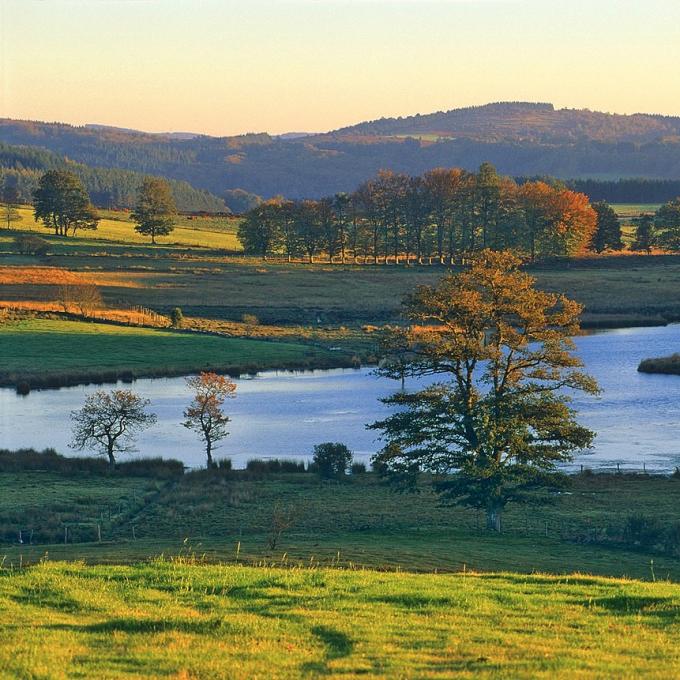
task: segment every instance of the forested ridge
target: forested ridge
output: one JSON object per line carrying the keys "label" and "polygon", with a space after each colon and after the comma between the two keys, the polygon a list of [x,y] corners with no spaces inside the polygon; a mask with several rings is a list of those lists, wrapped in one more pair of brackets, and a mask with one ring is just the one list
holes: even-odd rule
{"label": "forested ridge", "polygon": [[[94,167],[73,161],[44,149],[25,146],[12,146],[0,143],[0,187],[7,182],[17,188],[19,202],[30,203],[40,177],[45,171],[60,169],[69,170],[77,175],[84,184],[93,203],[99,208],[132,208],[135,204],[138,190],[144,177],[142,173],[116,168]],[[227,210],[223,200],[203,189],[197,189],[185,181],[170,180],[172,192],[179,209],[185,211],[197,211],[222,212]]]}
{"label": "forested ridge", "polygon": [[[223,198],[227,191],[239,189],[268,198],[281,194],[294,199],[315,198],[343,191],[348,192],[383,168],[415,176],[437,167],[460,167],[472,171],[485,161],[493,163],[502,174],[513,176],[552,176],[568,180],[584,179],[613,180],[639,177],[674,180],[680,179],[680,118],[645,114],[625,116],[582,110],[555,110],[550,104],[500,103],[400,119],[383,119],[323,134],[289,138],[258,134],[222,137],[153,134],[115,129],[0,119],[0,140],[6,144],[40,147],[91,166],[126,169],[185,181]],[[590,196],[615,201],[614,194]],[[631,202],[637,199],[630,197],[617,196],[616,200]],[[599,186],[589,185],[590,190],[601,190]]]}

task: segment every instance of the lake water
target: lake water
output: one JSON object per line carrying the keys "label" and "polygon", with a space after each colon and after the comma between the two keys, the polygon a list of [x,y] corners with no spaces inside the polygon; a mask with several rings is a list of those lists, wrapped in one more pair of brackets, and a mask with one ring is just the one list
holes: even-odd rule
{"label": "lake water", "polygon": [[[353,450],[356,460],[367,461],[379,447],[375,432],[366,430],[365,424],[386,416],[387,409],[377,400],[398,388],[398,383],[374,376],[370,369],[318,371],[298,374],[269,372],[255,378],[238,380],[237,398],[227,402],[231,433],[217,451],[217,457],[231,457],[235,467],[243,467],[250,457],[309,458],[314,444],[326,441],[343,441]],[[586,370],[596,378],[604,392],[598,397],[578,395],[574,402],[582,423],[597,432],[594,449],[577,456],[575,464],[596,467],[642,468],[643,461],[648,470],[672,470],[680,464],[680,376],[645,375],[635,371],[640,359],[680,352],[680,324],[666,327],[627,329],[608,331],[577,338],[578,353],[586,363]],[[69,412],[81,406],[85,395],[98,388],[88,386],[36,392],[20,398],[13,390],[0,389],[0,448],[53,448],[69,454],[70,425]],[[204,465],[203,449],[195,434],[181,427],[182,412],[190,397],[183,378],[138,380],[133,388],[152,402],[151,408],[158,416],[158,424],[138,438],[139,455],[178,458],[190,467]]]}

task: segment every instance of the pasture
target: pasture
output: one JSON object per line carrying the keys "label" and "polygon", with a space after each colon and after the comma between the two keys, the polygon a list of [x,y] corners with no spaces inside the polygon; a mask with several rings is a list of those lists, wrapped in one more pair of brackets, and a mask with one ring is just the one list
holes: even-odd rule
{"label": "pasture", "polygon": [[110,379],[190,374],[203,370],[246,372],[280,367],[299,368],[323,365],[331,366],[350,361],[345,353],[331,353],[320,347],[296,343],[232,338],[147,328],[57,319],[29,318],[0,324],[0,340],[3,350],[3,362],[0,383],[10,386],[24,380],[31,385],[76,384],[89,376],[96,378],[98,373],[111,373]]}
{"label": "pasture", "polygon": [[[442,506],[425,481],[417,494],[397,494],[371,473],[356,474],[341,482],[321,482],[314,473],[264,473],[252,471],[197,471],[178,476],[133,476],[145,473],[142,465],[138,474],[121,470],[112,475],[85,471],[6,470],[0,473],[0,518],[3,528],[1,551],[7,565],[35,563],[47,553],[56,559],[85,560],[90,563],[129,563],[163,554],[196,553],[213,562],[268,563],[372,568],[392,570],[456,572],[460,570],[569,573],[575,572],[650,580],[654,578],[680,581],[680,558],[652,546],[642,547],[622,539],[629,516],[636,514],[646,517],[652,526],[671,527],[677,520],[680,486],[678,479],[637,475],[575,475],[567,493],[555,495],[547,506],[508,506],[500,535],[485,530],[483,513],[462,508]],[[24,543],[18,544],[18,531],[22,530]],[[277,534],[283,517],[286,527]]]}
{"label": "pasture", "polygon": [[[174,246],[219,249],[233,251],[241,250],[236,234],[240,219],[229,217],[198,216],[194,217],[178,215],[176,219],[176,227],[170,235],[158,238],[158,245],[162,247]],[[106,243],[123,243],[141,246],[150,245],[150,239],[136,232],[127,212],[121,211],[101,211],[101,220],[96,231],[78,231],[75,237],[61,238],[56,240],[66,246],[93,245],[100,247]],[[21,219],[12,225],[14,230],[31,232],[44,238],[51,235],[51,231],[45,228],[43,224],[34,220],[32,207],[23,206],[18,209]],[[7,239],[6,232],[2,235]]]}
{"label": "pasture", "polygon": [[191,558],[125,566],[91,566],[46,562],[30,569],[1,571],[0,604],[5,614],[0,625],[0,665],[10,677],[203,678],[292,678],[330,675],[347,678],[365,675],[375,678],[470,678],[639,677],[668,678],[680,673],[678,613],[680,609],[680,587],[669,583],[645,583],[578,576],[517,575],[509,573],[432,575],[310,568],[295,569],[198,565]]}

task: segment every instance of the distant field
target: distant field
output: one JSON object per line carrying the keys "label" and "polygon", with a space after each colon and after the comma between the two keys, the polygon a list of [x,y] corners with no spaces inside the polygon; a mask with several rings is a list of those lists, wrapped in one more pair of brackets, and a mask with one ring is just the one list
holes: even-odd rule
{"label": "distant field", "polygon": [[31,319],[0,324],[0,340],[3,354],[0,380],[13,385],[19,376],[29,379],[46,380],[51,375],[85,374],[94,371],[130,372],[134,375],[176,375],[211,369],[241,369],[273,367],[298,364],[331,358],[330,353],[308,345],[180,333],[169,331],[94,323],[44,319]]}
{"label": "distant field", "polygon": [[[157,238],[159,246],[175,245],[240,251],[241,247],[236,237],[239,219],[227,217],[196,217],[178,216],[176,220],[177,227],[169,236]],[[90,242],[110,241],[144,245],[151,243],[149,238],[138,234],[134,229],[134,223],[130,221],[128,213],[113,211],[102,211],[102,218],[96,231],[78,231],[75,239],[71,237],[58,239],[66,245],[83,244]],[[43,236],[48,236],[52,232],[34,220],[32,208],[25,206],[18,209],[22,220],[13,224],[14,229],[28,230]],[[7,234],[2,234],[4,238],[8,238]]]}
{"label": "distant field", "polygon": [[626,220],[638,217],[643,214],[656,212],[661,204],[611,204],[618,216],[625,221]]}
{"label": "distant field", "polygon": [[646,583],[577,576],[564,577],[508,574],[417,575],[358,571],[205,566],[181,560],[126,566],[89,567],[77,564],[47,563],[27,570],[5,571],[0,581],[0,605],[4,614],[0,627],[0,665],[9,678],[292,678],[320,676],[390,678],[547,678],[563,677],[670,678],[680,674],[679,586],[667,583]]}

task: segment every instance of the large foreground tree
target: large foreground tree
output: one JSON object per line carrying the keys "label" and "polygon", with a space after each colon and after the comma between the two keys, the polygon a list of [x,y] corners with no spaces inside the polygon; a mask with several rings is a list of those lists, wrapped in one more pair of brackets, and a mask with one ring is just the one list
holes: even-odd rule
{"label": "large foreground tree", "polygon": [[370,427],[381,431],[385,445],[373,461],[399,487],[414,488],[421,472],[433,473],[435,488],[447,501],[486,510],[488,528],[500,531],[502,510],[507,503],[537,497],[537,491],[559,485],[563,480],[557,465],[570,459],[574,451],[590,447],[594,434],[576,422],[574,410],[569,406],[569,389],[597,393],[596,382],[580,370],[581,361],[570,352],[574,348],[571,337],[578,332],[581,306],[563,296],[536,290],[533,278],[520,270],[520,260],[510,253],[483,250],[466,271],[444,277],[436,287],[421,286],[405,301],[405,318],[409,326],[393,334],[391,341],[400,361],[385,361],[380,373],[399,380],[405,372],[431,383],[416,391],[401,391],[384,400],[395,412]]}
{"label": "large foreground tree", "polygon": [[96,452],[107,456],[111,467],[115,467],[117,453],[134,451],[133,445],[136,434],[156,423],[156,416],[145,411],[150,402],[129,390],[114,390],[109,393],[102,391],[98,391],[88,396],[83,407],[70,413],[73,424],[73,439],[70,447],[80,450],[90,447],[94,448]]}
{"label": "large foreground tree", "polygon": [[170,234],[174,229],[174,222],[177,210],[170,185],[164,179],[155,177],[145,177],[139,190],[137,202],[135,209],[130,216],[137,225],[134,231],[151,237],[152,244],[156,244],[156,237]]}

